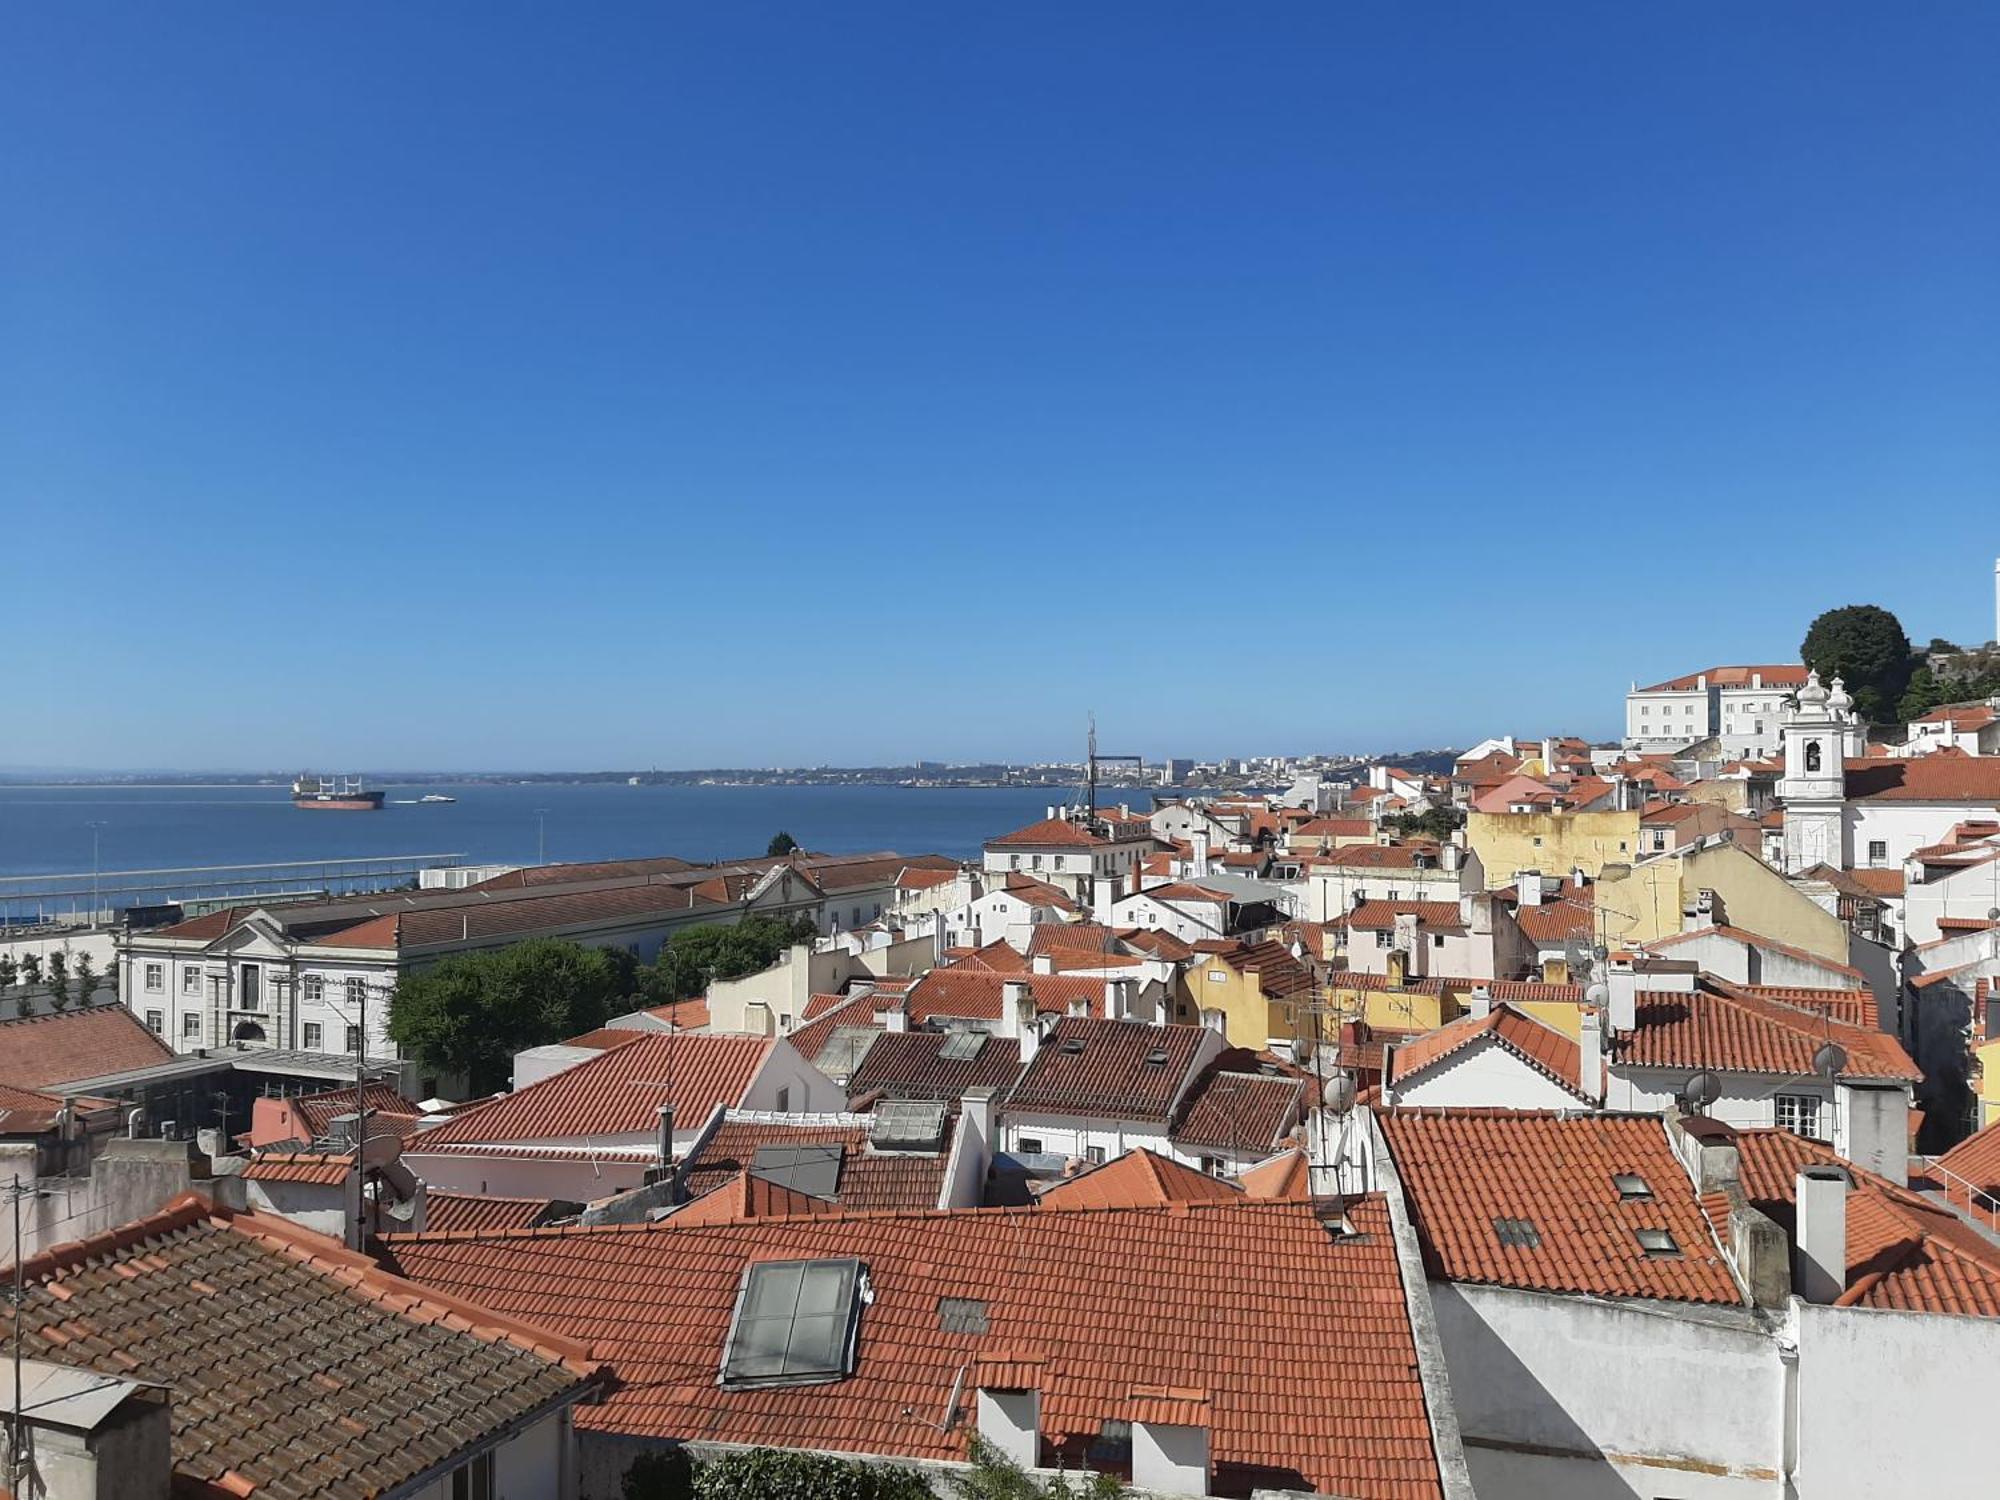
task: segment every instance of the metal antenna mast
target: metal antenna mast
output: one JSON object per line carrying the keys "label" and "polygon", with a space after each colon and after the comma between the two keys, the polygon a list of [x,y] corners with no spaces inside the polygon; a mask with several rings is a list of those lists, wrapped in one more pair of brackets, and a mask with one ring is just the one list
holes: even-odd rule
{"label": "metal antenna mast", "polygon": [[1121,763],[1143,768],[1143,756],[1133,755],[1101,754],[1097,748],[1097,733],[1093,712],[1089,719],[1087,750],[1087,821],[1093,827],[1097,822],[1097,769],[1100,763]]}

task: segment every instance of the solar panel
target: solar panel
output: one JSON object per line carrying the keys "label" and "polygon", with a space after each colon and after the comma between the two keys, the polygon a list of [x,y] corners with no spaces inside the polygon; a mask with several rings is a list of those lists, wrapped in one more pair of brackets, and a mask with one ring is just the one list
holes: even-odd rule
{"label": "solar panel", "polygon": [[837,1079],[850,1078],[859,1068],[867,1053],[884,1033],[876,1027],[837,1026],[814,1059],[814,1065],[821,1071]]}
{"label": "solar panel", "polygon": [[812,1197],[831,1200],[837,1197],[844,1149],[841,1145],[800,1145],[768,1144],[757,1147],[750,1170],[752,1175],[775,1185]]}
{"label": "solar panel", "polygon": [[946,1110],[943,1102],[917,1100],[881,1100],[875,1107],[870,1141],[878,1147],[909,1149],[935,1149],[943,1140]]}
{"label": "solar panel", "polygon": [[727,1386],[809,1383],[838,1379],[852,1372],[859,1315],[862,1269],[858,1259],[839,1259],[754,1263],[745,1269],[723,1359],[722,1383]]}
{"label": "solar panel", "polygon": [[939,1057],[944,1060],[959,1061],[969,1061],[978,1057],[986,1044],[988,1037],[985,1032],[965,1030],[952,1033],[946,1038],[939,1049]]}

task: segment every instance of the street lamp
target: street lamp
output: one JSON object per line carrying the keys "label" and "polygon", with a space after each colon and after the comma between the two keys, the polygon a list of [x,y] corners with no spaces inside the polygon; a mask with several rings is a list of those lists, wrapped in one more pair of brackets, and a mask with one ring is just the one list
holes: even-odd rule
{"label": "street lamp", "polygon": [[534,810],[537,819],[538,827],[538,865],[546,864],[545,841],[545,822],[548,811],[546,808],[538,808]]}
{"label": "street lamp", "polygon": [[99,838],[101,829],[108,825],[102,820],[91,820],[84,825],[91,830],[92,846],[92,900],[91,925],[95,926],[101,906],[99,883],[100,872],[99,851]]}

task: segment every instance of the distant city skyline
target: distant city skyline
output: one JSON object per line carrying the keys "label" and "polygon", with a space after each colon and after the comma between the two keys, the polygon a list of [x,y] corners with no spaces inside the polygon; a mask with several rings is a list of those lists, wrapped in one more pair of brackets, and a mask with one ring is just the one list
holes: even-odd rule
{"label": "distant city skyline", "polygon": [[1130,6],[627,9],[594,18],[467,6],[192,15],[141,6],[21,8],[6,19],[8,159],[0,492],[11,548],[5,759],[32,766],[739,766],[1070,755],[1094,709],[1108,744],[1205,757],[1245,744],[1387,750],[1544,728],[1613,738],[1627,686],[1716,662],[1787,660],[1820,610],[1863,600],[1894,609],[1914,637],[1984,638],[1991,623],[2000,406],[2000,204],[1983,192],[2000,110],[1989,76],[2000,11],[1874,12],[1781,2],[1747,11],[1279,8],[1245,19]]}

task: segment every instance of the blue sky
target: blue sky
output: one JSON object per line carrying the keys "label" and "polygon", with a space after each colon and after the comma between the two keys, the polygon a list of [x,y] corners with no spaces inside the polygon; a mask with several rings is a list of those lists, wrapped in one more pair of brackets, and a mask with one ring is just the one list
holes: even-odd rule
{"label": "blue sky", "polygon": [[1999,9],[1989,6],[780,5],[479,5],[317,7],[11,6],[0,20],[0,482],[11,620],[4,763],[19,765],[534,767],[832,762],[1072,754],[1093,708],[1109,744],[1153,755],[1407,747],[1546,728],[1609,736],[1626,683],[1732,659],[1786,658],[1820,608],[1867,599],[1899,611],[1913,636],[1988,637],[2000,536]]}

